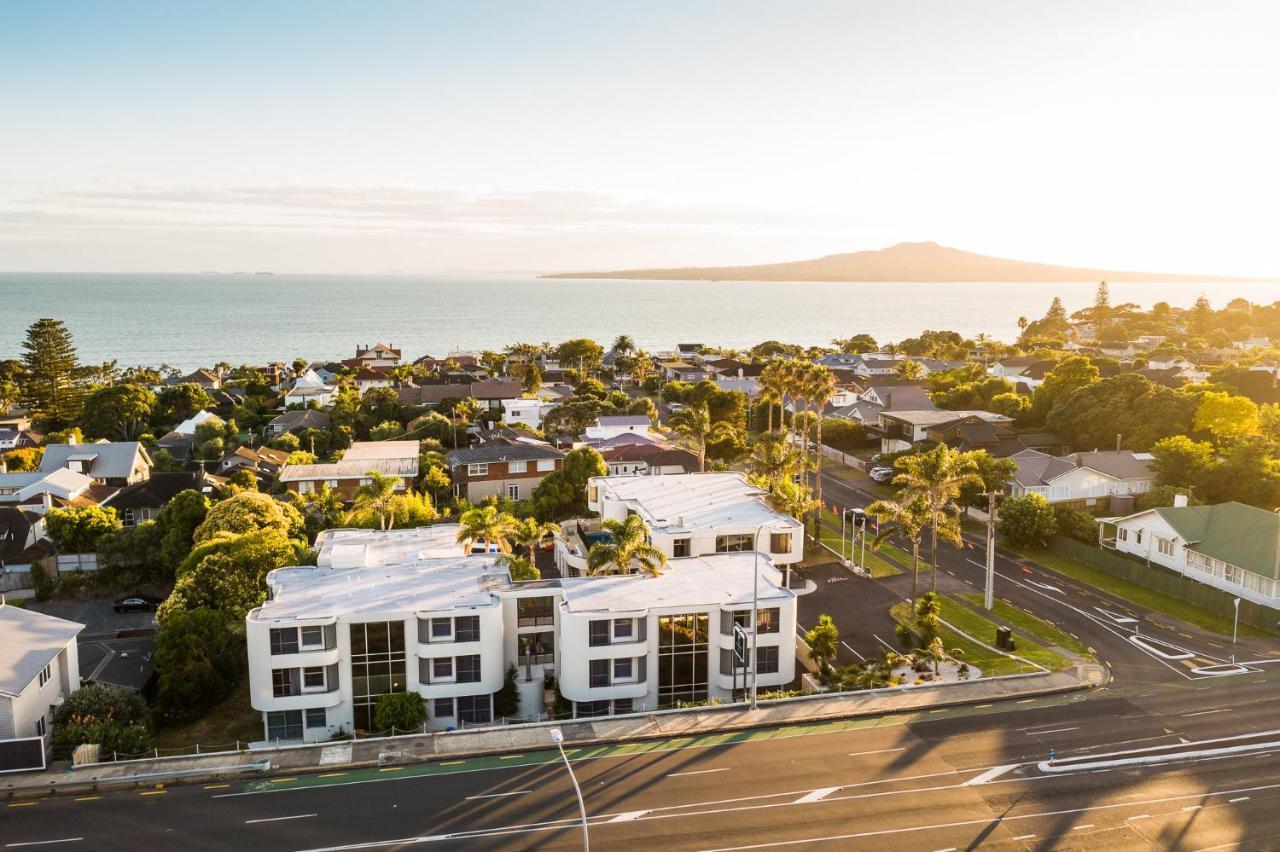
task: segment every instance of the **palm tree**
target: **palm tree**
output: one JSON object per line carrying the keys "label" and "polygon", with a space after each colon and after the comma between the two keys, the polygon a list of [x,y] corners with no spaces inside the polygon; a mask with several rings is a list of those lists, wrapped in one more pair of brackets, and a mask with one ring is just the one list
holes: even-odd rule
{"label": "palm tree", "polygon": [[937,548],[939,535],[949,536],[955,531],[947,516],[947,511],[958,499],[963,488],[974,486],[981,487],[984,483],[972,458],[943,444],[939,444],[928,452],[900,457],[896,463],[899,471],[893,482],[904,490],[904,499],[923,501],[927,508],[931,533],[931,589],[936,590]]}
{"label": "palm tree", "polygon": [[768,364],[764,369],[759,380],[759,402],[768,406],[767,423],[769,433],[773,431],[773,409],[775,405],[780,406],[783,401],[783,370],[780,362],[775,361]]}
{"label": "palm tree", "polygon": [[637,349],[632,337],[626,334],[620,334],[614,339],[611,349],[615,354],[625,354],[633,352]]}
{"label": "palm tree", "polygon": [[818,667],[820,675],[828,676],[831,661],[836,658],[839,648],[839,631],[829,615],[821,614],[815,627],[808,631],[805,637],[805,642],[809,645],[811,657]]}
{"label": "palm tree", "polygon": [[535,567],[530,559],[517,554],[504,554],[497,556],[496,563],[508,569],[512,581],[528,581],[540,579],[540,571]]}
{"label": "palm tree", "polygon": [[561,528],[558,524],[551,522],[540,522],[531,516],[517,522],[512,531],[511,537],[514,544],[527,550],[529,563],[536,561],[535,551],[537,546],[545,539],[560,532]]}
{"label": "palm tree", "polygon": [[698,456],[700,473],[705,471],[705,460],[707,444],[719,440],[737,437],[737,430],[732,424],[725,422],[712,423],[708,409],[705,404],[684,409],[671,416],[669,422],[676,432],[690,440]]}
{"label": "palm tree", "polygon": [[815,441],[817,453],[815,460],[816,500],[822,505],[823,487],[821,474],[822,464],[822,430],[825,407],[834,395],[836,390],[835,374],[827,367],[820,365],[813,365],[807,372],[808,379],[806,383],[810,397],[816,411],[816,428]]}
{"label": "palm tree", "polygon": [[912,360],[904,360],[897,363],[894,369],[895,378],[905,381],[911,382],[918,381],[924,377],[924,368],[918,361]]}
{"label": "palm tree", "polygon": [[359,511],[371,511],[379,517],[379,530],[389,529],[394,523],[394,512],[397,499],[397,492],[403,481],[397,476],[386,476],[375,470],[369,470],[366,474],[370,482],[359,487],[356,493],[354,507]]}
{"label": "palm tree", "polygon": [[798,452],[789,442],[783,433],[767,432],[758,437],[753,444],[750,458],[748,462],[748,471],[751,476],[767,484],[766,490],[773,491],[776,483],[784,479],[790,479],[800,461]]}
{"label": "palm tree", "polygon": [[303,495],[304,508],[307,513],[322,520],[326,527],[336,522],[341,516],[344,508],[345,502],[341,494],[324,483],[321,488]]}
{"label": "palm tree", "polygon": [[518,522],[511,514],[499,511],[496,506],[487,505],[469,508],[460,515],[459,520],[460,529],[456,541],[469,547],[477,542],[483,543],[485,553],[490,552],[494,545],[502,552],[507,553],[511,551],[510,539]]}
{"label": "palm tree", "polygon": [[591,575],[618,573],[627,574],[633,572],[633,565],[638,564],[643,571],[656,575],[668,560],[664,553],[649,543],[647,526],[638,515],[630,515],[621,521],[611,519],[601,522],[601,531],[608,536],[608,541],[593,544],[588,554],[588,570]]}
{"label": "palm tree", "polygon": [[953,660],[964,655],[963,649],[958,648],[946,649],[940,637],[936,636],[923,648],[917,649],[916,653],[918,657],[932,664],[935,678],[940,676],[940,663]]}
{"label": "palm tree", "polygon": [[913,558],[912,601],[918,597],[918,581],[919,551],[924,529],[928,522],[927,506],[920,499],[896,501],[883,499],[874,502],[867,507],[866,512],[876,519],[879,531],[874,540],[873,548],[878,549],[885,539],[896,534],[910,542]]}

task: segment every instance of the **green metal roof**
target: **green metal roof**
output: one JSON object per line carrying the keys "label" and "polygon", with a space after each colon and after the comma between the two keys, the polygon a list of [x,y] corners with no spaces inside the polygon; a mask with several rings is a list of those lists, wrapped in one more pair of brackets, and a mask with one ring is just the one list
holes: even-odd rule
{"label": "green metal roof", "polygon": [[1280,579],[1280,568],[1277,564],[1277,553],[1280,546],[1280,517],[1275,513],[1237,502],[1229,502],[1214,505],[1186,507],[1162,507],[1155,510],[1193,550],[1272,579]]}

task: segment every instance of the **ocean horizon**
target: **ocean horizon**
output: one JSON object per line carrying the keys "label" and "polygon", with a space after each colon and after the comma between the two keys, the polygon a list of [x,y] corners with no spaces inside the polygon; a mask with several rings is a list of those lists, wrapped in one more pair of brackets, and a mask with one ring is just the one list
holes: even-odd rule
{"label": "ocean horizon", "polygon": [[[225,360],[233,364],[350,357],[356,345],[383,342],[398,346],[409,359],[461,349],[499,349],[514,342],[554,342],[588,336],[607,346],[617,334],[630,334],[643,349],[664,350],[686,341],[741,349],[769,339],[804,345],[828,345],[832,339],[867,332],[881,342],[902,340],[926,329],[954,330],[969,338],[980,333],[1008,341],[1018,336],[1018,317],[1040,318],[1057,295],[1070,313],[1091,304],[1097,283],[906,283],[675,281],[548,279],[529,273],[378,274],[190,273],[0,273],[0,358],[19,357],[26,328],[39,317],[53,317],[67,323],[83,362],[117,361],[123,366],[168,364],[185,371]],[[1110,283],[1111,303],[1132,302],[1147,307],[1160,300],[1184,308],[1204,293],[1217,308],[1238,297],[1268,304],[1280,299],[1280,284],[1224,282],[1220,283]]]}

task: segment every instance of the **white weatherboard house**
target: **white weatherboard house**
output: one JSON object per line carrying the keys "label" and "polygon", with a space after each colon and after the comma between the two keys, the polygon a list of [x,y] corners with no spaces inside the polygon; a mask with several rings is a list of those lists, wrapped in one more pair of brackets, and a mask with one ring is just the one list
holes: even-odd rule
{"label": "white weatherboard house", "polygon": [[41,737],[47,743],[56,707],[72,692],[80,687],[77,645],[77,637],[83,625],[10,605],[0,604],[0,743],[6,740]]}
{"label": "white weatherboard house", "polygon": [[[1104,546],[1139,557],[1177,572],[1186,577],[1257,603],[1273,607],[1280,606],[1280,515],[1237,502],[1189,507],[1184,496],[1178,496],[1175,507],[1162,507],[1099,522]],[[1107,526],[1114,526],[1115,537],[1105,537]]]}
{"label": "white weatherboard house", "polygon": [[[463,555],[454,524],[411,530],[342,530],[320,536],[318,565],[281,568],[267,576],[271,599],[245,617],[252,707],[262,712],[267,740],[326,741],[337,731],[374,730],[373,709],[380,694],[414,691],[425,699],[431,731],[495,722],[494,698],[512,664],[519,668],[520,717],[541,717],[544,675],[554,672],[562,695],[573,703],[575,716],[637,712],[686,701],[729,697],[735,674],[731,650],[733,623],[750,624],[754,573],[758,568],[759,656],[758,687],[772,689],[789,683],[795,676],[796,604],[768,556],[742,552],[674,562],[664,574],[514,582],[491,554]],[[740,690],[750,675],[740,669],[737,675]]]}
{"label": "white weatherboard house", "polygon": [[1149,464],[1151,456],[1127,451],[1099,451],[1075,453],[1059,458],[1034,450],[1026,450],[1009,457],[1017,466],[1009,485],[1011,496],[1018,497],[1033,493],[1042,495],[1051,503],[1079,503],[1086,506],[1094,506],[1098,499],[1120,495],[1139,494],[1150,491],[1156,477]]}
{"label": "white weatherboard house", "polygon": [[[735,471],[648,476],[629,475],[594,477],[588,480],[588,508],[605,519],[624,520],[630,513],[640,516],[650,531],[651,543],[671,559],[760,550],[770,556],[773,563],[783,567],[803,560],[803,526],[799,521],[770,507],[764,491],[748,483],[744,475]],[[568,532],[557,541],[556,556],[562,570],[577,574],[586,571],[586,555],[595,532],[588,532],[584,541],[577,524],[569,524]]]}
{"label": "white weatherboard house", "polygon": [[613,416],[600,416],[594,424],[587,427],[584,433],[584,438],[589,441],[606,441],[623,435],[632,434],[650,437],[652,423],[648,415],[615,415]]}

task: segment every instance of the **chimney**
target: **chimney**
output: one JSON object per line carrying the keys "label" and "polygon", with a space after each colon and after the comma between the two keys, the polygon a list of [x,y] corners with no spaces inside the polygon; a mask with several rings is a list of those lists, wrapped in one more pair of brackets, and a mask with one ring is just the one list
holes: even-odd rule
{"label": "chimney", "polygon": [[1180,493],[1174,495],[1173,507],[1177,508],[1188,507],[1188,495]]}
{"label": "chimney", "polygon": [[70,445],[74,445],[78,444],[77,439],[73,431],[68,437],[66,442]]}
{"label": "chimney", "polygon": [[52,496],[50,492],[44,491],[41,495],[42,504],[46,513],[52,510],[53,506]]}
{"label": "chimney", "polygon": [[0,474],[7,474],[7,461],[2,457],[0,457]]}

